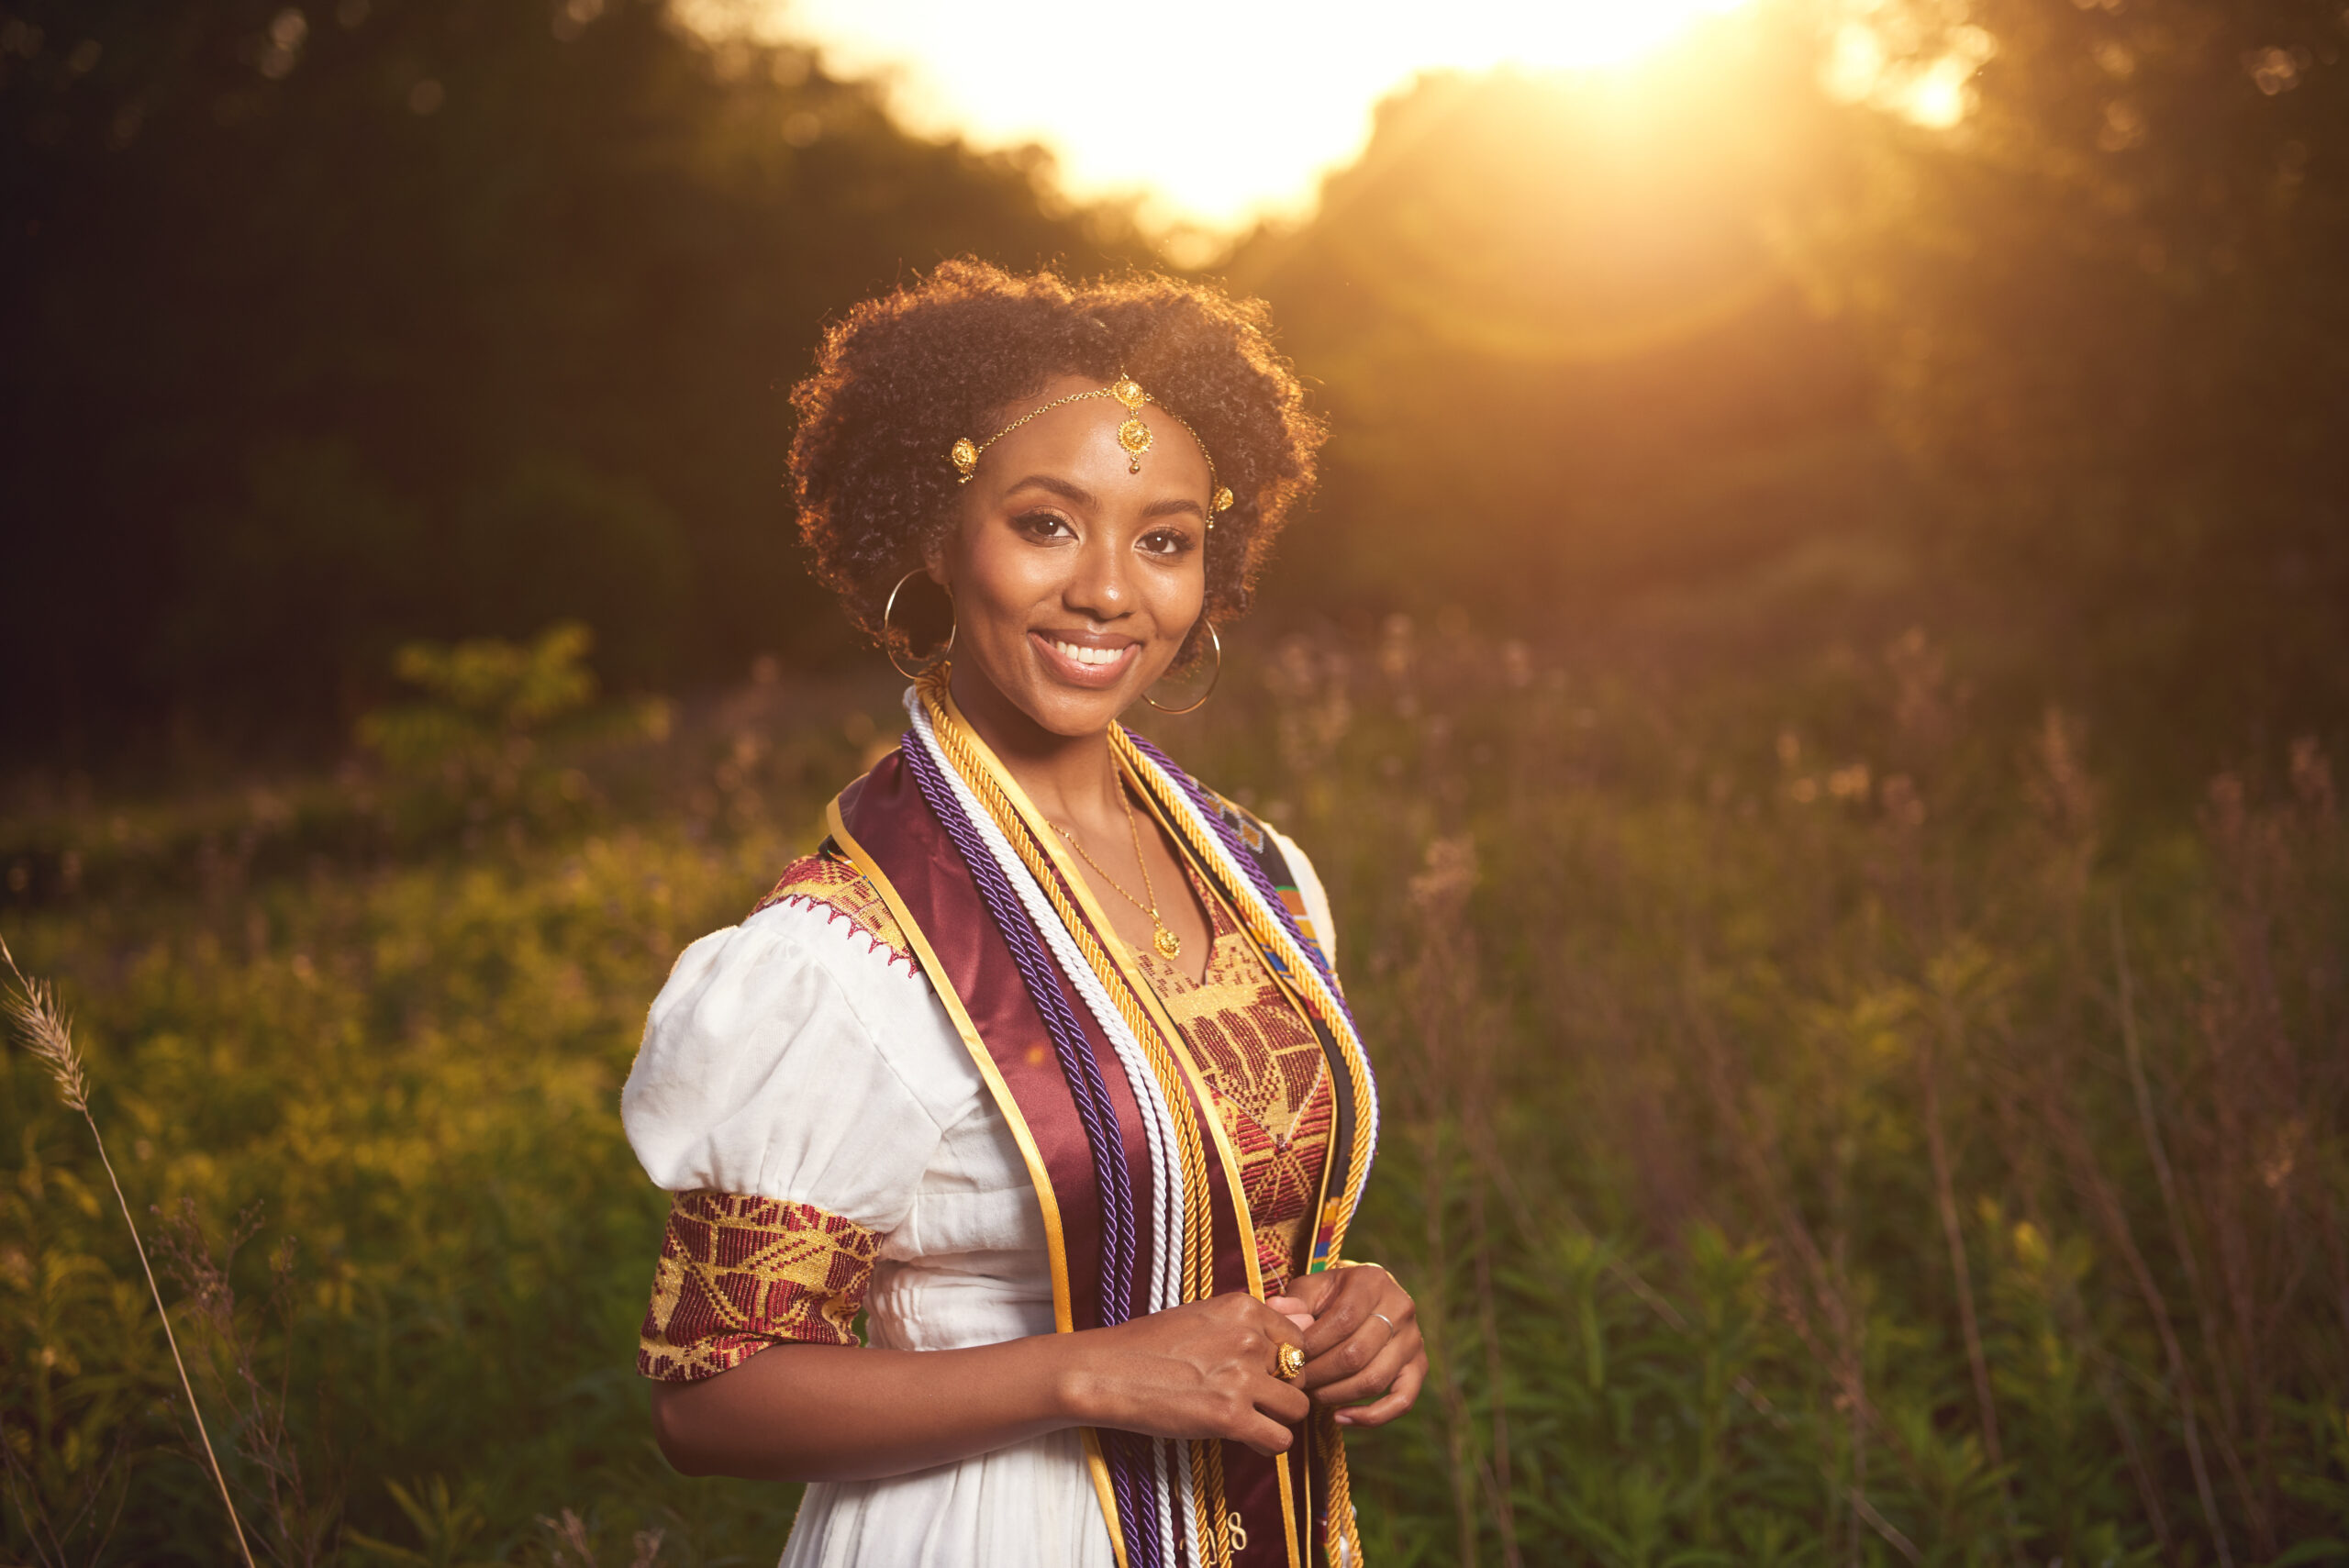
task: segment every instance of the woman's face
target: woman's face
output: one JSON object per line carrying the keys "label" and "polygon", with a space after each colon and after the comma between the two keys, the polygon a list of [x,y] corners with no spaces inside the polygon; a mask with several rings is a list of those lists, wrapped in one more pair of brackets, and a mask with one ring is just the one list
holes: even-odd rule
{"label": "woman's face", "polygon": [[[1167,670],[1202,612],[1209,473],[1205,457],[1186,427],[1153,406],[1140,411],[1155,438],[1134,473],[1116,434],[1128,410],[1105,395],[1056,407],[994,442],[960,494],[959,525],[930,563],[930,573],[953,595],[956,694],[967,708],[998,696],[1051,734],[1072,738],[1100,731]],[[1100,384],[1063,375],[999,417],[1006,424],[1027,409]],[[967,676],[980,676],[985,686],[965,693]]]}

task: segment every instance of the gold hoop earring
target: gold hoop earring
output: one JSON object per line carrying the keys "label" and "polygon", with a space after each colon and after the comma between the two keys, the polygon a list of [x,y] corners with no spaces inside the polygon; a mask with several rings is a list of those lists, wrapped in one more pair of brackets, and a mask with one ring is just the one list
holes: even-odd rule
{"label": "gold hoop earring", "polygon": [[[909,671],[899,659],[896,649],[885,634],[883,640],[884,651],[895,669],[908,680],[918,680],[949,655],[953,645],[955,628],[952,623],[945,641],[922,667]],[[885,633],[893,628],[894,608],[902,588],[915,576],[927,569],[918,565],[897,580],[885,604],[883,624]],[[947,595],[952,606],[951,593]]]}
{"label": "gold hoop earring", "polygon": [[1145,692],[1144,700],[1148,705],[1161,712],[1172,716],[1188,714],[1202,706],[1212,694],[1219,679],[1222,655],[1219,636],[1211,622],[1203,622],[1209,638],[1214,658],[1214,671],[1206,688],[1196,700],[1185,706],[1170,707],[1158,703]]}

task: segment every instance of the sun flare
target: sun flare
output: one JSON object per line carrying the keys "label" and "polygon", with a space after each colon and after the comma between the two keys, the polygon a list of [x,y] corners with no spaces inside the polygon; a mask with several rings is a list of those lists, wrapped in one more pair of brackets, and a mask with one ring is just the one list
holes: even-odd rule
{"label": "sun flare", "polygon": [[1078,197],[1136,195],[1157,221],[1229,230],[1259,216],[1297,211],[1309,203],[1319,176],[1361,150],[1376,101],[1425,70],[1597,69],[1632,63],[1671,45],[1708,17],[1739,9],[1747,0],[1455,0],[1447,4],[1302,4],[1283,0],[1186,0],[1180,7],[1143,9],[1095,0],[1030,0],[976,8],[960,0],[768,0],[758,31],[815,43],[835,71],[886,77],[894,108],[919,131],[962,135],[985,147],[1040,141],[1057,155],[1064,185]]}

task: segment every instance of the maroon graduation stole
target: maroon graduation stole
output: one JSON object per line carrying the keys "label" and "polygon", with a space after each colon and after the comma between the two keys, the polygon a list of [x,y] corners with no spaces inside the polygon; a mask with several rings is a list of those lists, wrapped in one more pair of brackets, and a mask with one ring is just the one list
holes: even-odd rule
{"label": "maroon graduation stole", "polygon": [[[1016,1137],[1041,1207],[1059,1332],[1103,1328],[1179,1301],[1237,1290],[1264,1295],[1237,1157],[1183,1041],[1032,808],[954,711],[941,682],[925,682],[904,744],[841,794],[827,813],[834,850],[866,877],[896,920]],[[1086,1430],[1088,1460],[1121,1568],[1301,1568],[1360,1561],[1336,1426],[1318,1411],[1288,1454],[1265,1460],[1241,1445]],[[1375,1105],[1350,1018],[1323,1018],[1335,988],[1313,939],[1291,919],[1259,950],[1324,1043],[1338,1099],[1308,1270],[1330,1265],[1365,1176]],[[1232,808],[1127,741],[1120,757],[1170,836],[1229,906],[1265,926],[1267,895],[1285,904],[1296,897],[1275,848]],[[1259,859],[1252,869],[1217,844]],[[1201,842],[1203,821],[1221,839]]]}

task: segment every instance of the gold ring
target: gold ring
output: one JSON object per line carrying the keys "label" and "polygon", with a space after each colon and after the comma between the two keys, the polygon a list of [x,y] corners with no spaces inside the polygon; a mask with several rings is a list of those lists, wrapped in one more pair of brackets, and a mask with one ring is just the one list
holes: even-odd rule
{"label": "gold ring", "polygon": [[1303,1351],[1297,1345],[1285,1343],[1280,1346],[1276,1358],[1275,1373],[1285,1381],[1295,1381],[1304,1368],[1306,1360]]}

